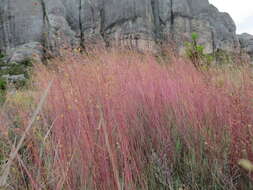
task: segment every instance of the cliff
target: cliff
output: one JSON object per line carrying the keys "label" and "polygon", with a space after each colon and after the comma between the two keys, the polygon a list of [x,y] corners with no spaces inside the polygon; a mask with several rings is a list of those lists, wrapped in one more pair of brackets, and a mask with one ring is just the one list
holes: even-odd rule
{"label": "cliff", "polygon": [[90,43],[100,42],[108,46],[117,45],[136,47],[141,49],[146,48],[156,49],[162,43],[174,42],[181,52],[185,41],[189,40],[192,32],[198,33],[200,37],[199,43],[205,45],[205,52],[210,53],[217,51],[219,49],[229,51],[237,51],[240,46],[238,38],[235,33],[236,27],[230,16],[226,13],[219,12],[213,5],[209,4],[208,0],[40,0],[36,1],[32,0],[1,0],[0,9],[0,51],[9,54],[9,61],[14,61],[18,62],[32,55],[38,60],[43,56],[45,51],[49,50],[52,52],[64,43],[75,45],[85,46]]}

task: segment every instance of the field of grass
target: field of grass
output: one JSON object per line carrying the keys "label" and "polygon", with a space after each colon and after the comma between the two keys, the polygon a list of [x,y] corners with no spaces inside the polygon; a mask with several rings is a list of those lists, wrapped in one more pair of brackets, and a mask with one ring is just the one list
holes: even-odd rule
{"label": "field of grass", "polygon": [[4,189],[27,190],[169,190],[242,190],[253,189],[252,179],[253,143],[253,77],[250,66],[244,65],[211,66],[203,69],[196,69],[191,62],[181,58],[172,56],[163,58],[127,51],[99,51],[83,56],[78,53],[66,52],[66,56],[50,60],[47,65],[35,65],[29,86],[25,90],[7,91],[5,102],[0,110],[0,184]]}

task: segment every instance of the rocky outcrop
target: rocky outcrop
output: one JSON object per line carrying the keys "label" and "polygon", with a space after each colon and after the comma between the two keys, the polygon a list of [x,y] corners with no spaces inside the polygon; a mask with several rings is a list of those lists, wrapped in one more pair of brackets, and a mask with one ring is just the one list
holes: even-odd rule
{"label": "rocky outcrop", "polygon": [[250,56],[251,62],[253,65],[253,35],[247,34],[248,33],[244,33],[240,35],[238,35],[238,36],[241,48],[242,51]]}
{"label": "rocky outcrop", "polygon": [[[185,41],[189,40],[192,32],[199,33],[199,42],[205,46],[205,52],[211,53],[220,49],[228,51],[236,51],[239,47],[239,42],[235,32],[236,28],[234,22],[228,14],[220,12],[206,0],[40,0],[36,1],[32,0],[1,0],[0,9],[0,52],[4,52],[10,55],[16,55],[15,50],[16,46],[25,53],[24,59],[28,57],[27,52],[31,52],[32,56],[40,57],[49,51],[55,53],[58,48],[65,44],[73,46],[79,45],[85,47],[87,44],[96,42],[105,44],[106,46],[119,45],[140,48],[140,49],[147,48],[156,49],[162,43],[166,43],[174,41],[180,52],[183,49]],[[38,47],[40,44],[42,48],[36,48],[32,51],[34,44]],[[22,56],[18,55],[18,61],[21,61]],[[8,59],[16,61],[16,57]],[[24,50],[24,47],[28,47],[28,51]]]}

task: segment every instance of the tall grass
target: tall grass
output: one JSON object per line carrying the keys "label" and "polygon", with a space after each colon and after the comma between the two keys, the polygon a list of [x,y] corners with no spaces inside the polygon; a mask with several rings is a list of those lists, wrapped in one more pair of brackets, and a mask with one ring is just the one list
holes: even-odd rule
{"label": "tall grass", "polygon": [[[53,59],[47,66],[36,66],[34,73],[35,94],[43,92],[50,80],[54,79],[43,113],[37,119],[38,128],[30,135],[31,146],[25,145],[24,150],[30,157],[21,156],[25,163],[15,165],[25,177],[16,181],[16,187],[26,186],[27,189],[70,189],[104,190],[175,189],[237,189],[250,188],[252,176],[238,166],[238,162],[241,158],[253,161],[253,144],[252,140],[253,110],[252,104],[253,94],[252,74],[247,66],[217,67],[204,71],[196,70],[194,66],[183,59],[172,57],[168,60],[159,59],[154,56],[135,53],[127,51],[98,51],[87,55],[83,55],[67,52],[65,57]],[[17,114],[20,126],[26,126],[29,109],[20,109]],[[33,95],[35,104],[37,101],[37,95]]]}

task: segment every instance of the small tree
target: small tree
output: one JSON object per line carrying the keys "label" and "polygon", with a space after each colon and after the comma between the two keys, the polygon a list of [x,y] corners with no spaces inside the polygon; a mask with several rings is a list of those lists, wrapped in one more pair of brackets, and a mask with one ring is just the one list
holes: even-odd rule
{"label": "small tree", "polygon": [[200,45],[198,45],[197,41],[199,37],[197,33],[192,33],[191,37],[192,39],[192,41],[191,42],[187,42],[185,46],[186,46],[186,53],[187,57],[191,60],[195,67],[199,69],[201,65],[202,66],[207,66],[211,63],[212,59],[212,56],[208,55],[204,53],[204,46]]}

